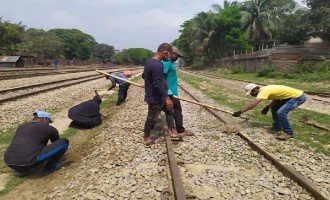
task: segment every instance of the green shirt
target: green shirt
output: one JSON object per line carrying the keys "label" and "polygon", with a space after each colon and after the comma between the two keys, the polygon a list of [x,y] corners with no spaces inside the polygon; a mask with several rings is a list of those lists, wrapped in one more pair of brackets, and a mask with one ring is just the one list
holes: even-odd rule
{"label": "green shirt", "polygon": [[[167,83],[169,90],[171,90],[173,95],[178,96],[178,80],[177,76],[176,69],[172,61],[162,61],[162,63],[164,67],[163,71],[164,71],[166,83]],[[170,95],[170,92],[167,93]]]}

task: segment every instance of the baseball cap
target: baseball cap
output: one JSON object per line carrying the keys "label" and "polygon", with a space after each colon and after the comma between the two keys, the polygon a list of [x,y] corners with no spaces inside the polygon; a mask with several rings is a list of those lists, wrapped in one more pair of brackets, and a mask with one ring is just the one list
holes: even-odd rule
{"label": "baseball cap", "polygon": [[52,123],[53,121],[51,117],[50,113],[43,111],[37,111],[33,113],[33,116],[36,117],[41,118],[45,118],[49,119],[49,122]]}
{"label": "baseball cap", "polygon": [[173,47],[173,53],[177,53],[179,57],[183,57],[183,55],[182,55],[177,47]]}
{"label": "baseball cap", "polygon": [[251,84],[246,85],[245,89],[246,93],[245,95],[247,96],[250,95],[251,91],[255,88],[259,86],[258,85],[253,83],[249,83]]}

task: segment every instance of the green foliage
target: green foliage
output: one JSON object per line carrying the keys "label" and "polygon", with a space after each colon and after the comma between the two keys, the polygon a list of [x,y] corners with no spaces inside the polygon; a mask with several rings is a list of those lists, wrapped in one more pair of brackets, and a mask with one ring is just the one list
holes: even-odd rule
{"label": "green foliage", "polygon": [[308,12],[309,16],[309,19],[311,22],[313,29],[312,29],[314,38],[316,36],[320,37],[326,41],[330,41],[330,1],[328,0],[306,0],[307,6],[310,8]]}
{"label": "green foliage", "polygon": [[53,33],[51,32],[47,32],[41,29],[29,29],[24,33],[24,38],[22,43],[18,45],[18,49],[21,55],[31,56],[31,55],[42,58],[49,59],[59,58],[62,57],[63,50],[64,50],[63,46],[64,44],[62,43],[60,38]]}
{"label": "green foliage", "polygon": [[93,58],[100,59],[100,60],[111,59],[111,58],[115,53],[114,47],[106,44],[101,43],[103,44],[97,44],[94,46],[93,53]]}
{"label": "green foliage", "polygon": [[136,65],[144,65],[144,64],[146,60],[147,59],[153,56],[154,53],[151,51],[147,49],[141,48],[129,48],[131,49],[126,49],[121,52],[120,52],[113,56],[112,60],[113,60],[120,63],[131,62],[132,62]]}
{"label": "green foliage", "polygon": [[271,73],[275,71],[275,69],[269,65],[264,65],[266,66],[262,66],[257,72],[257,77],[265,77]]}
{"label": "green foliage", "polygon": [[66,59],[71,59],[75,58],[78,59],[87,60],[91,57],[94,47],[96,44],[95,39],[91,36],[76,29],[52,29],[48,32],[54,33],[59,37],[64,44],[64,55]]}
{"label": "green foliage", "polygon": [[303,44],[303,42],[309,39],[311,34],[311,25],[308,19],[308,16],[306,11],[301,9],[296,11],[296,12],[283,17],[278,36],[278,40],[283,44],[284,43],[291,45],[294,45]]}
{"label": "green foliage", "polygon": [[231,73],[234,74],[241,74],[245,72],[244,67],[239,65],[234,66],[231,70]]}
{"label": "green foliage", "polygon": [[25,27],[26,26],[21,25],[21,23],[15,24],[8,22],[9,21],[2,22],[2,17],[0,17],[0,55],[11,55],[16,51],[17,47],[17,46],[22,40]]}

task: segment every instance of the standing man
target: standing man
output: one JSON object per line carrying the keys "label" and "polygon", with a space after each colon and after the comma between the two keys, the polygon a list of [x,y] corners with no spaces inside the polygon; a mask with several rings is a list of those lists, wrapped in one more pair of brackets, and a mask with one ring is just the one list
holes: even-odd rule
{"label": "standing man", "polygon": [[144,128],[144,140],[146,145],[149,146],[154,143],[150,135],[152,129],[153,129],[162,110],[166,112],[166,119],[169,130],[170,137],[177,138],[179,137],[174,124],[173,115],[173,102],[167,94],[165,88],[165,84],[163,70],[162,60],[167,60],[171,59],[171,55],[173,50],[171,45],[167,43],[163,43],[158,47],[157,51],[153,57],[148,59],[145,64],[143,73],[143,77],[145,81],[145,96],[144,100],[148,103],[148,112],[147,117]]}
{"label": "standing man", "polygon": [[193,136],[194,134],[183,127],[183,122],[182,107],[179,99],[175,98],[173,98],[173,95],[178,96],[178,80],[176,68],[174,64],[173,63],[178,60],[179,57],[184,57],[180,53],[178,48],[174,47],[173,48],[173,52],[171,55],[171,60],[165,61],[161,61],[164,67],[164,71],[166,83],[168,87],[168,89],[167,93],[170,97],[172,101],[174,106],[173,107],[174,111],[173,116],[175,123],[176,129],[179,134],[185,136]]}
{"label": "standing man", "polygon": [[287,116],[290,111],[302,104],[307,100],[303,92],[299,90],[286,86],[280,85],[271,85],[260,87],[254,83],[250,83],[245,87],[246,95],[250,95],[256,97],[256,99],[238,111],[233,114],[234,117],[239,117],[243,113],[254,108],[258,104],[263,100],[273,100],[270,104],[265,107],[261,112],[264,116],[271,109],[273,121],[273,125],[272,130],[279,131],[284,131],[281,135],[275,137],[280,140],[285,140],[293,137],[293,131]]}
{"label": "standing man", "polygon": [[[106,76],[106,80],[107,78],[111,83],[111,87],[107,90],[109,90],[113,89],[116,85],[117,84],[119,85],[118,96],[118,97],[117,101],[116,106],[120,106],[123,102],[124,103],[127,97],[127,92],[129,88],[130,84],[121,80],[108,76]],[[113,75],[120,78],[127,80],[132,77],[132,73],[130,70],[126,70],[122,73],[112,73],[112,75]]]}
{"label": "standing man", "polygon": [[[19,172],[24,173],[48,161],[44,168],[44,172],[48,173],[60,169],[62,166],[60,160],[67,150],[70,142],[66,139],[60,139],[57,129],[49,125],[52,121],[50,114],[47,112],[42,111],[38,111],[33,114],[34,118],[32,122],[25,123],[17,128],[16,132],[11,142],[4,155],[4,160],[7,166]],[[47,144],[50,139],[51,144],[47,145]]]}
{"label": "standing man", "polygon": [[58,67],[58,60],[56,58],[54,61],[55,68],[57,69]]}

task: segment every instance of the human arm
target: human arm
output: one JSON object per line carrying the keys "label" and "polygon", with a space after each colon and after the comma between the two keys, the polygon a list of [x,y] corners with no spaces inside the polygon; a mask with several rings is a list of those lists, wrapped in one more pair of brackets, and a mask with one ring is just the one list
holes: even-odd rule
{"label": "human arm", "polygon": [[50,138],[49,138],[52,143],[57,140],[60,139],[59,133],[57,129],[51,126],[50,125],[51,133]]}
{"label": "human arm", "polygon": [[247,111],[252,109],[262,101],[262,99],[257,98],[242,108],[238,111],[234,112],[233,116],[236,117],[238,117],[243,113]]}

